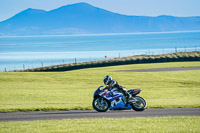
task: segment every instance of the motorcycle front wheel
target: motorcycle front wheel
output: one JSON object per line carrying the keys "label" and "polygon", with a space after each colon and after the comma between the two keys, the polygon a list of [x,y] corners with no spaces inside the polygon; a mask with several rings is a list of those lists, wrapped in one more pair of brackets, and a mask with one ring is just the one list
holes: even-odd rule
{"label": "motorcycle front wheel", "polygon": [[106,112],[108,110],[109,106],[108,100],[107,102],[104,98],[100,97],[98,97],[94,99],[92,104],[94,109],[99,112]]}
{"label": "motorcycle front wheel", "polygon": [[141,97],[137,96],[133,97],[138,101],[131,103],[132,109],[136,111],[141,111],[145,110],[147,105],[145,100]]}

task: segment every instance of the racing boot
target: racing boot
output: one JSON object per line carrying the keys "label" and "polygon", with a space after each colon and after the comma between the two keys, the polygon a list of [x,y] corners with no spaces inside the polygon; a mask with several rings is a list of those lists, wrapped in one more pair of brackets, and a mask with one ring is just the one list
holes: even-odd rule
{"label": "racing boot", "polygon": [[129,102],[128,102],[131,97],[131,96],[128,92],[125,97],[126,97],[126,100],[125,107],[127,107]]}

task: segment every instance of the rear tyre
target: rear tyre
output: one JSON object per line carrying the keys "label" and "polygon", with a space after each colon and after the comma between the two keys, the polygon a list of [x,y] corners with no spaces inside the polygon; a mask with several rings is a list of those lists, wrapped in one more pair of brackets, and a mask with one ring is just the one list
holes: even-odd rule
{"label": "rear tyre", "polygon": [[94,99],[92,104],[94,109],[99,112],[106,112],[108,110],[109,106],[108,100],[107,102],[104,98],[100,97],[98,97]]}
{"label": "rear tyre", "polygon": [[133,97],[137,99],[137,102],[131,103],[132,109],[136,111],[141,111],[145,110],[147,105],[145,100],[141,97],[137,96]]}

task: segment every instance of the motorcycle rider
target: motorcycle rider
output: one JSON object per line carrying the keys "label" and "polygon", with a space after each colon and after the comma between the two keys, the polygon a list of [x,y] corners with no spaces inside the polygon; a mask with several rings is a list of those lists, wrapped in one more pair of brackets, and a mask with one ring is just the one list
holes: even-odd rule
{"label": "motorcycle rider", "polygon": [[107,86],[102,90],[108,89],[109,91],[115,88],[117,88],[117,90],[123,94],[125,96],[126,100],[125,106],[128,106],[128,99],[131,98],[131,95],[128,93],[126,88],[119,85],[117,81],[113,80],[111,76],[107,75],[108,76],[105,76],[103,80],[105,85]]}

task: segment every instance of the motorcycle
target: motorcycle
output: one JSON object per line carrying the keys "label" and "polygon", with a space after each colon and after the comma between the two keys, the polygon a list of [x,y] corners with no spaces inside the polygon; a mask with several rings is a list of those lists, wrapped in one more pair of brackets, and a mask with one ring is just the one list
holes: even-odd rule
{"label": "motorcycle", "polygon": [[[141,97],[139,96],[135,96],[138,95],[141,91],[141,89],[130,89],[128,92],[132,97],[128,99],[128,101],[127,102],[125,96],[121,93],[115,88],[110,91],[109,90],[105,91],[100,89],[104,86],[103,85],[99,87],[98,87],[94,93],[93,98],[94,98],[92,104],[93,107],[96,111],[101,112],[106,112],[108,109],[113,110],[128,110],[132,109],[136,111],[141,111],[145,110],[147,105],[145,100]],[[125,103],[128,102],[128,106],[125,106]]]}

